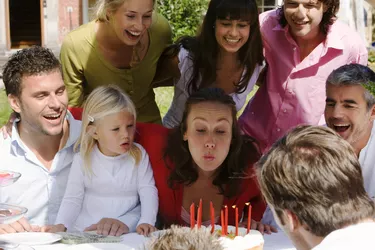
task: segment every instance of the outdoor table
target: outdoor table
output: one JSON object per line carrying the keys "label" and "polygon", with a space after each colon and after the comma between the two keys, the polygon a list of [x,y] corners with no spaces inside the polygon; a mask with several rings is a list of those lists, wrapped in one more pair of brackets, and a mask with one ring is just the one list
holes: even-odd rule
{"label": "outdoor table", "polygon": [[[264,250],[295,250],[295,249],[291,242],[284,233],[279,231],[278,233],[274,233],[270,235],[264,235],[265,243]],[[128,250],[135,249],[133,250],[141,249],[145,249],[143,244],[147,243],[149,238],[139,235],[135,233],[129,233],[131,234],[124,235],[121,243],[124,246],[119,250]],[[65,250],[70,249],[74,250],[75,249],[79,250],[80,249],[79,245],[70,245],[58,243],[56,244],[46,245],[32,246],[36,250]],[[114,243],[101,243],[99,244],[90,244],[94,247],[91,249],[114,249],[113,246]],[[83,244],[86,245],[91,245],[89,244]]]}

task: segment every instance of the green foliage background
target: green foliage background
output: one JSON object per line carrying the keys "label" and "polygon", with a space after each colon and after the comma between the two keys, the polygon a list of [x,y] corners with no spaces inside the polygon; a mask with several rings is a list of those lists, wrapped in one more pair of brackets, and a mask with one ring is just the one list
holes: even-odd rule
{"label": "green foliage background", "polygon": [[208,6],[209,0],[157,0],[158,12],[162,14],[169,22],[172,28],[173,34],[173,42],[180,37],[186,35],[192,36],[196,34],[198,28],[199,28],[204,15],[206,12]]}

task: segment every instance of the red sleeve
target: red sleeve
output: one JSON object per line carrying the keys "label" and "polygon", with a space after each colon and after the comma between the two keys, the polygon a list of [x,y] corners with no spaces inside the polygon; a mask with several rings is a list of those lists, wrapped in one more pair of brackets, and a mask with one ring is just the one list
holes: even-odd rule
{"label": "red sleeve", "polygon": [[76,120],[81,120],[82,118],[83,109],[80,107],[68,107],[68,109]]}
{"label": "red sleeve", "polygon": [[180,215],[176,209],[177,208],[180,198],[175,196],[179,193],[168,187],[168,179],[170,171],[166,166],[163,158],[164,150],[167,140],[169,129],[157,124],[143,123],[137,123],[137,132],[135,140],[144,147],[149,156],[154,176],[156,186],[158,190],[159,202],[159,215],[165,225],[178,224]]}
{"label": "red sleeve", "polygon": [[[248,178],[243,179],[241,180],[240,189],[238,195],[228,200],[223,201],[229,207],[228,216],[228,224],[234,225],[235,218],[234,209],[231,207],[235,205],[238,207],[240,217],[243,212],[247,211],[245,203],[250,202],[252,207],[252,212],[251,216],[253,220],[259,221],[261,220],[264,212],[266,208],[266,204],[261,193],[253,167],[252,165],[249,170]],[[247,214],[244,216],[247,217]]]}

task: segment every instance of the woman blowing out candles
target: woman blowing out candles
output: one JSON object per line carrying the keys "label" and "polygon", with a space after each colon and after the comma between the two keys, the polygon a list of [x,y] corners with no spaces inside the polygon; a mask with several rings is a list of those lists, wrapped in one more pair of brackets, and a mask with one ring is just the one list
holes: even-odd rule
{"label": "woman blowing out candles", "polygon": [[[237,124],[235,103],[232,98],[219,88],[205,88],[191,95],[187,101],[181,124],[169,132],[164,154],[164,162],[161,160],[152,162],[154,176],[159,193],[159,216],[166,227],[172,224],[186,225],[190,226],[190,208],[193,203],[199,206],[201,198],[203,208],[201,214],[202,225],[211,226],[210,201],[213,205],[215,223],[220,225],[220,211],[225,206],[229,207],[236,206],[241,217],[248,201],[252,203],[252,217],[256,220],[252,222],[252,228],[258,228],[263,232],[263,225],[256,222],[260,220],[265,208],[253,171],[253,165],[260,157],[253,139],[241,135]],[[228,216],[228,225],[235,225],[235,209],[229,209]],[[266,226],[265,231],[270,232],[271,228]]]}
{"label": "woman blowing out candles", "polygon": [[[255,218],[251,224],[252,229],[256,228],[260,231],[270,233],[274,228],[257,223],[261,218],[265,208],[252,165],[258,160],[259,156],[254,140],[248,137],[242,136],[237,124],[235,104],[232,98],[219,88],[204,88],[192,94],[187,100],[186,107],[181,124],[177,127],[171,130],[156,124],[137,123],[136,141],[144,147],[148,154],[153,171],[159,198],[159,218],[164,226],[175,224],[186,226],[197,224],[198,216],[198,205],[202,199],[201,211],[199,215],[199,222],[205,226],[211,225],[211,217],[215,224],[220,224],[220,212],[226,205],[228,212],[226,225],[235,225],[235,205],[238,209],[239,219],[244,217],[240,226],[247,227],[248,223],[247,217]],[[77,109],[72,113],[79,118],[81,110]],[[194,215],[190,221],[190,210]]]}

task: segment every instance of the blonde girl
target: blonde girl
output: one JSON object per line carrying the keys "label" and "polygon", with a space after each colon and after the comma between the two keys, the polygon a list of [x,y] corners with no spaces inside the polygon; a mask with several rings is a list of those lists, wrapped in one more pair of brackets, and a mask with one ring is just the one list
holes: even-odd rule
{"label": "blonde girl", "polygon": [[64,197],[55,224],[51,231],[77,230],[91,231],[95,230],[98,234],[118,236],[125,233],[136,231],[140,234],[146,235],[155,230],[154,226],[158,209],[158,196],[148,156],[142,146],[134,142],[134,137],[136,122],[136,113],[135,108],[130,98],[117,87],[113,86],[102,86],[97,88],[90,94],[85,103],[82,119],[82,133],[76,145],[81,150],[74,157]]}

